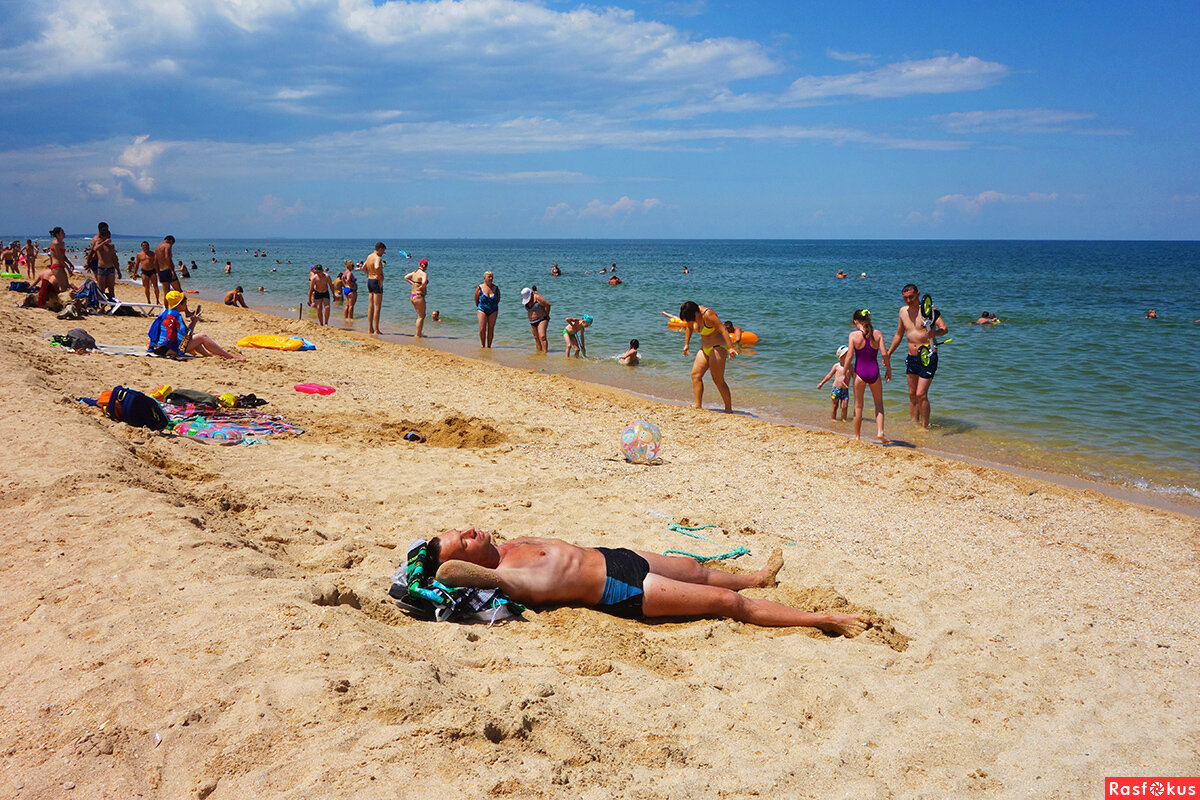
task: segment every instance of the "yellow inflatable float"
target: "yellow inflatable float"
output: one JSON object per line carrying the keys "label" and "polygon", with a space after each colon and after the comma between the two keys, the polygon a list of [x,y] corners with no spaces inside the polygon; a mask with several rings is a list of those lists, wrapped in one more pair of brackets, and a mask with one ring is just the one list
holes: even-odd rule
{"label": "yellow inflatable float", "polygon": [[[688,324],[683,320],[674,316],[669,316],[667,324],[670,329],[683,330],[687,328]],[[758,338],[755,333],[748,331],[743,331],[742,336],[739,343],[746,344],[754,344],[758,342]]]}
{"label": "yellow inflatable float", "polygon": [[237,341],[237,347],[245,347],[292,351],[300,350],[304,345],[303,339],[274,335],[259,334],[245,336]]}

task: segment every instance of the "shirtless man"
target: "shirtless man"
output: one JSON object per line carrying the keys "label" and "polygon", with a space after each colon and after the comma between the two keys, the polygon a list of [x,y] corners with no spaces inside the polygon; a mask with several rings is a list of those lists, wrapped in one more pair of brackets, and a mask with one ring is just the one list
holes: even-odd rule
{"label": "shirtless man", "polygon": [[16,269],[16,265],[19,253],[19,244],[15,239],[11,245],[4,245],[0,240],[0,248],[3,248],[0,252],[0,260],[2,260],[4,271],[11,273]]}
{"label": "shirtless man", "polygon": [[111,299],[115,299],[115,280],[122,278],[118,255],[111,239],[111,235],[108,224],[104,222],[99,222],[97,227],[98,231],[89,244],[89,248],[97,263],[96,270],[98,287],[105,296]]}
{"label": "shirtless man", "polygon": [[776,586],[776,575],[783,564],[781,551],[776,550],[762,569],[746,575],[706,569],[688,557],[673,557],[635,550],[579,547],[558,539],[523,537],[497,545],[488,532],[471,529],[446,531],[431,541],[429,551],[437,580],[445,585],[499,588],[518,603],[533,605],[581,605],[631,619],[688,616],[731,619],[763,626],[803,626],[852,637],[869,627],[860,615],[804,612],[769,600],[741,596],[740,589]]}
{"label": "shirtless man", "polygon": [[157,272],[155,266],[155,256],[150,250],[149,241],[141,241],[141,251],[136,254],[136,265],[141,277],[146,296],[146,302],[150,303],[150,292],[152,286],[154,293],[154,303],[160,304],[160,294],[157,281]]}
{"label": "shirtless man", "polygon": [[322,326],[327,325],[329,320],[332,285],[329,276],[323,269],[322,265],[317,264],[313,267],[310,273],[310,284],[308,296],[308,306],[317,308],[318,324]]}
{"label": "shirtless man", "polygon": [[174,268],[173,253],[172,248],[176,238],[168,234],[156,248],[154,254],[154,262],[159,281],[162,285],[162,292],[172,291],[183,292]]}
{"label": "shirtless man", "polygon": [[386,245],[378,241],[373,251],[366,259],[362,268],[368,277],[367,286],[369,295],[368,318],[369,333],[379,334],[379,319],[383,295],[383,269],[384,265],[383,256],[386,250]]}
{"label": "shirtless man", "polygon": [[933,346],[933,338],[945,335],[948,329],[943,317],[935,312],[933,320],[925,320],[920,311],[920,294],[916,285],[910,283],[902,288],[902,297],[906,305],[899,310],[899,322],[897,330],[887,350],[888,357],[897,349],[902,337],[907,336],[908,350],[906,361],[906,371],[909,389],[910,417],[913,423],[928,429],[930,417],[929,387],[937,369],[938,357],[935,349],[930,355],[928,365],[922,365],[919,353],[921,346]]}

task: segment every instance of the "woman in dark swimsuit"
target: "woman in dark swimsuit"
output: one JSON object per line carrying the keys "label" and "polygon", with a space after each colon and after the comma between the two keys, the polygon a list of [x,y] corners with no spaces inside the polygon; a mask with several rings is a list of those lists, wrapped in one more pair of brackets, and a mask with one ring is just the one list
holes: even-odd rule
{"label": "woman in dark swimsuit", "polygon": [[849,334],[848,344],[849,350],[844,357],[848,369],[853,358],[854,374],[857,379],[854,383],[855,406],[854,429],[854,439],[859,440],[863,414],[865,389],[869,385],[872,391],[877,429],[877,439],[884,444],[890,443],[884,432],[884,409],[878,361],[878,354],[882,352],[885,368],[885,380],[890,382],[891,376],[890,360],[881,333],[873,328],[869,309],[859,309],[854,311],[851,319],[856,329]]}
{"label": "woman in dark swimsuit", "polygon": [[542,353],[548,353],[547,331],[550,309],[550,302],[536,290],[536,285],[522,290],[522,300],[527,313],[537,352]]}
{"label": "woman in dark swimsuit", "polygon": [[493,281],[493,272],[489,270],[484,272],[484,282],[476,287],[474,295],[477,309],[481,347],[491,348],[492,344],[497,317],[500,298],[500,291]]}
{"label": "woman in dark swimsuit", "polygon": [[354,308],[357,298],[358,291],[357,286],[357,279],[354,273],[354,266],[352,261],[348,260],[344,260],[345,271],[341,274],[342,282],[342,291],[345,303],[344,312],[344,319],[349,320],[354,320]]}

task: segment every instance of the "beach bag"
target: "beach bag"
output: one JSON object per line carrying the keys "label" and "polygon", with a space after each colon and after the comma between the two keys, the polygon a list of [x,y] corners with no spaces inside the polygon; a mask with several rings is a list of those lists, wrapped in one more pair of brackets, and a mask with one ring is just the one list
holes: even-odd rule
{"label": "beach bag", "polygon": [[108,400],[104,407],[105,414],[115,420],[124,422],[132,426],[149,428],[158,432],[168,427],[169,420],[157,401],[147,395],[135,390],[118,385],[110,391]]}
{"label": "beach bag", "polygon": [[65,344],[69,349],[76,350],[92,350],[96,349],[96,342],[94,338],[84,330],[76,328],[68,331],[65,337]]}
{"label": "beach bag", "polygon": [[218,407],[219,403],[219,399],[215,396],[209,393],[197,390],[181,389],[174,389],[166,396],[166,402],[176,405],[186,405],[190,403],[200,406]]}

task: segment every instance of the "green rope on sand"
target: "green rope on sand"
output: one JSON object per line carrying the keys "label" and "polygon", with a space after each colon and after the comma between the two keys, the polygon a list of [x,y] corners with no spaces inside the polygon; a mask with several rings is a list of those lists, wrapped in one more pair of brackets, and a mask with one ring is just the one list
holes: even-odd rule
{"label": "green rope on sand", "polygon": [[672,554],[690,557],[700,563],[712,561],[736,558],[745,555],[750,554],[751,551],[745,547],[739,546],[733,550],[723,554],[708,556],[703,556],[673,549],[664,550],[664,554],[668,555]]}
{"label": "green rope on sand", "polygon": [[717,528],[715,524],[708,524],[697,526],[685,526],[672,523],[667,526],[669,530],[676,531],[695,538],[715,543],[715,541],[704,536],[693,532],[709,528]]}

